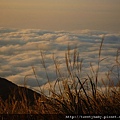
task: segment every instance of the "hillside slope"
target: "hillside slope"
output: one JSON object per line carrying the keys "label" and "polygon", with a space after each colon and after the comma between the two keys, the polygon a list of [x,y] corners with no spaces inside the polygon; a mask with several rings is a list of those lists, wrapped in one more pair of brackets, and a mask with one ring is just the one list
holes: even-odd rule
{"label": "hillside slope", "polygon": [[18,86],[15,84],[11,82],[4,78],[1,78],[0,76],[0,98],[5,101],[5,100],[9,99],[13,99],[13,98],[17,100],[20,100],[25,99],[29,101],[30,102],[34,102],[35,99],[41,97],[41,95],[34,91],[30,89],[23,87]]}

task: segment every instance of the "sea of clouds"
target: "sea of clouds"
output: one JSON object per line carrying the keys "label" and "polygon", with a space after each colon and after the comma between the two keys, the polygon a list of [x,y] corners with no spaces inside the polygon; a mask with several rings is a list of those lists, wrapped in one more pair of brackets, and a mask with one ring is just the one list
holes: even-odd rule
{"label": "sea of clouds", "polygon": [[[113,33],[101,31],[85,30],[76,31],[72,32],[60,31],[51,31],[36,29],[16,29],[0,28],[0,76],[6,78],[11,81],[19,85],[23,85],[25,84],[31,88],[37,89],[39,85],[41,87],[46,85],[46,89],[47,87],[47,83],[48,81],[45,70],[42,64],[41,63],[41,52],[42,52],[45,60],[47,72],[49,79],[51,83],[55,83],[55,81],[57,78],[55,70],[55,67],[53,63],[53,53],[55,58],[55,59],[59,61],[60,62],[62,73],[65,69],[65,53],[67,52],[68,46],[69,44],[70,51],[74,51],[75,46],[76,47],[80,54],[80,59],[84,60],[83,61],[83,67],[84,75],[90,72],[90,63],[91,63],[95,71],[97,68],[98,55],[101,41],[103,36],[105,37],[104,40],[101,53],[101,59],[105,59],[101,62],[100,70],[101,74],[101,78],[102,77],[109,71],[112,66],[116,65],[115,59],[117,50],[120,50],[120,33]],[[38,81],[36,81],[36,76],[37,78]]]}

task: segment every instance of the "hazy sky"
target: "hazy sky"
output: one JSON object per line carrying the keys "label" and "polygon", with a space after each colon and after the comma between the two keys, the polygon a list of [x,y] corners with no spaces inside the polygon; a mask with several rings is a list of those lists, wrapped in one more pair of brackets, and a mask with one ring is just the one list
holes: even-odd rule
{"label": "hazy sky", "polygon": [[97,30],[116,31],[120,31],[120,0],[0,0],[0,27],[24,28],[36,28],[54,30],[73,30],[88,29]]}

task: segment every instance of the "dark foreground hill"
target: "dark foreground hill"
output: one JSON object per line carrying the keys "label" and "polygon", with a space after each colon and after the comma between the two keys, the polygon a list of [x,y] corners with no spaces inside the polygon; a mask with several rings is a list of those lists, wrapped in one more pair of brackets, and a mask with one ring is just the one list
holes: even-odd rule
{"label": "dark foreground hill", "polygon": [[10,100],[15,99],[20,101],[23,100],[23,99],[28,101],[32,103],[35,101],[33,100],[35,100],[40,97],[41,97],[41,95],[34,91],[30,89],[23,87],[18,86],[15,84],[11,82],[4,78],[1,78],[0,76],[0,98],[5,101],[5,100],[12,99]]}

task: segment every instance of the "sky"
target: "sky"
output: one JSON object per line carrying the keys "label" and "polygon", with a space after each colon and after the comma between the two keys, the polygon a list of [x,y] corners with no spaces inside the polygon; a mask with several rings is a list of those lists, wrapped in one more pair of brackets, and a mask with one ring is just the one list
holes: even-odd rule
{"label": "sky", "polygon": [[116,32],[120,31],[120,13],[119,15],[120,9],[120,0],[8,0],[0,0],[0,27],[15,28],[31,28],[49,30],[61,30],[74,31],[86,29],[94,30],[109,31],[114,31]]}
{"label": "sky", "polygon": [[[92,65],[94,70],[96,70],[98,66],[97,65],[100,43],[103,36],[105,36],[104,43],[102,48],[102,52],[101,59],[105,59],[101,62],[100,69],[100,74],[106,82],[106,75],[109,70],[113,67],[114,74],[110,74],[115,83],[119,78],[115,78],[116,72],[116,64],[115,60],[116,56],[116,52],[118,49],[120,54],[120,0],[0,0],[0,77],[3,77],[19,85],[24,85],[25,80],[28,87],[34,89],[38,89],[38,83],[39,82],[41,88],[49,89],[48,84],[48,80],[46,77],[45,70],[41,62],[41,58],[40,51],[42,51],[45,56],[46,67],[51,84],[54,85],[57,79],[55,72],[55,66],[53,63],[53,53],[55,56],[55,60],[60,63],[60,68],[63,73],[68,77],[66,72],[65,61],[65,54],[67,51],[68,44],[69,44],[71,53],[73,52],[76,45],[78,51],[80,54],[80,59],[83,59],[83,64],[82,77],[90,72],[90,62]],[[35,70],[38,80],[37,82],[34,74],[34,70]],[[120,74],[120,67],[117,73]]]}

